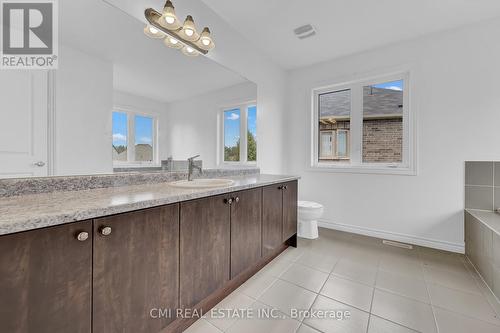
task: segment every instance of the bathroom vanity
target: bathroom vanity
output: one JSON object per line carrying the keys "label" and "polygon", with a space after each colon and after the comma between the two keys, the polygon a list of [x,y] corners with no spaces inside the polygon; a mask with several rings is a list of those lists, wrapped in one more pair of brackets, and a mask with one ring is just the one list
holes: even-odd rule
{"label": "bathroom vanity", "polygon": [[167,183],[28,195],[0,199],[0,290],[0,321],[4,332],[93,332],[97,333],[118,332],[180,332],[198,319],[187,311],[176,313],[177,309],[207,311],[259,270],[288,246],[296,246],[297,208],[297,177],[258,175],[236,176],[234,185],[226,188],[196,190],[173,188]]}

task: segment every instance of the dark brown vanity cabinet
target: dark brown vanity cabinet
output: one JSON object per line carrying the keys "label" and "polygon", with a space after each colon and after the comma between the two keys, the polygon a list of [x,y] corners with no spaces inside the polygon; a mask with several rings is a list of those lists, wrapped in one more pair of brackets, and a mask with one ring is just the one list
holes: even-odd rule
{"label": "dark brown vanity cabinet", "polygon": [[263,188],[263,201],[262,214],[263,218],[262,227],[262,253],[264,256],[271,253],[275,250],[291,237],[295,235],[297,231],[297,181],[293,181],[285,183],[267,186]]}
{"label": "dark brown vanity cabinet", "polygon": [[93,333],[118,332],[158,332],[172,321],[175,317],[158,316],[160,310],[171,309],[173,314],[178,306],[179,266],[179,204],[174,204],[96,219],[94,221],[93,282]]}
{"label": "dark brown vanity cabinet", "polygon": [[261,231],[262,225],[261,221],[262,193],[262,188],[255,189],[237,192],[232,194],[231,213],[231,278],[235,277],[259,261],[261,257]]}
{"label": "dark brown vanity cabinet", "polygon": [[298,185],[297,181],[292,181],[284,184],[282,189],[283,195],[283,225],[282,242],[286,241],[297,233],[298,204],[297,200],[298,196]]}
{"label": "dark brown vanity cabinet", "polygon": [[[281,252],[296,234],[297,212],[297,181],[256,188],[99,218],[13,234],[0,236],[0,331],[19,333],[81,333],[135,332],[156,333],[162,331],[180,332],[190,324],[189,319],[175,320],[175,309],[199,307],[207,311]],[[165,315],[170,308],[170,317]]]}
{"label": "dark brown vanity cabinet", "polygon": [[230,278],[230,195],[220,195],[181,203],[180,216],[180,308],[191,308],[224,285]]}
{"label": "dark brown vanity cabinet", "polygon": [[22,332],[45,333],[87,333],[91,331],[91,306],[92,256],[92,221],[83,221],[69,224],[13,234],[0,237],[0,331],[12,333]]}

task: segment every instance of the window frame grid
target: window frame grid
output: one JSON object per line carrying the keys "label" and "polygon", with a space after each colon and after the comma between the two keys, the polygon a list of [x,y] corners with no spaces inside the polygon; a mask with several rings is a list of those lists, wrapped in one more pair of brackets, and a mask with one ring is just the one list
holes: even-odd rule
{"label": "window frame grid", "polygon": [[[111,113],[116,112],[125,113],[127,116],[127,161],[119,161],[113,160],[113,167],[142,167],[149,166],[156,167],[161,165],[159,158],[159,116],[156,112],[144,111],[140,111],[135,108],[124,106],[114,106]],[[152,132],[153,136],[152,140],[153,154],[153,161],[135,161],[135,139],[136,135],[135,130],[135,116],[139,116],[151,118],[153,127]]]}
{"label": "window frame grid", "polygon": [[[416,124],[415,109],[411,103],[412,85],[410,69],[406,69],[387,74],[377,75],[330,85],[311,89],[312,98],[311,109],[311,130],[310,171],[356,173],[394,174],[405,175],[416,175]],[[363,129],[363,86],[374,85],[403,79],[403,132],[402,163],[363,163],[362,159]],[[351,90],[350,96],[351,100],[349,142],[350,161],[319,161],[319,95],[344,90]]]}
{"label": "window frame grid", "polygon": [[[219,130],[218,157],[217,159],[220,166],[225,166],[225,167],[246,165],[247,166],[256,166],[258,162],[258,148],[257,151],[256,161],[248,161],[248,140],[247,136],[248,126],[248,109],[252,107],[257,107],[256,116],[258,113],[258,108],[255,100],[245,102],[226,105],[220,107],[219,116]],[[240,109],[240,161],[224,161],[225,143],[225,112],[235,109]],[[258,131],[258,122],[257,124],[257,133]]]}

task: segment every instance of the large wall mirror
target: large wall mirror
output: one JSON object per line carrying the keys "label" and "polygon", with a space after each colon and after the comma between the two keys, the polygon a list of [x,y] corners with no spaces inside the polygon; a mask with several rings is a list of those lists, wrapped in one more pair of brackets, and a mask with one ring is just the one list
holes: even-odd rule
{"label": "large wall mirror", "polygon": [[[190,156],[200,154],[204,167],[255,165],[258,159],[256,150],[257,130],[257,88],[255,84],[204,56],[188,57],[177,50],[166,47],[161,40],[148,38],[144,33],[145,20],[120,5],[129,1],[75,0],[59,1],[59,65],[57,70],[0,70],[0,178],[38,177],[70,175],[103,174],[126,170],[141,170],[161,167],[164,160],[183,160]],[[190,10],[179,5],[179,17],[184,17]],[[149,1],[161,9],[163,1]]]}

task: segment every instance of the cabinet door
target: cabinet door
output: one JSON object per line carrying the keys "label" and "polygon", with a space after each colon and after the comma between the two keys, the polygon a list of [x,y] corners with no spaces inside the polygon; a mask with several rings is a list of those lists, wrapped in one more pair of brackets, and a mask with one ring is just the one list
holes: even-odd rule
{"label": "cabinet door", "polygon": [[282,200],[283,192],[281,188],[282,185],[277,184],[264,187],[262,200],[263,204],[262,237],[262,255],[265,256],[270,253],[271,253],[282,244],[283,218],[283,213],[282,209],[283,207]]}
{"label": "cabinet door", "polygon": [[180,307],[185,308],[191,308],[215,291],[220,288],[229,280],[230,274],[230,206],[226,201],[227,195],[195,200],[181,203],[180,218]]}
{"label": "cabinet door", "polygon": [[[154,318],[150,315],[151,309],[175,309],[178,305],[178,262],[179,206],[175,204],[102,218],[94,220],[94,261],[93,284],[93,333],[122,332],[157,332],[169,324],[174,318]],[[111,227],[110,235],[103,235],[103,227]]]}
{"label": "cabinet door", "polygon": [[298,186],[297,181],[292,181],[284,184],[283,197],[283,236],[282,240],[285,241],[297,233],[297,212]]}
{"label": "cabinet door", "polygon": [[250,266],[260,260],[261,256],[261,225],[262,203],[262,189],[254,189],[238,192],[233,194],[234,200],[231,206],[231,278],[233,278]]}
{"label": "cabinet door", "polygon": [[[83,221],[59,226],[2,236],[0,238],[0,331],[12,333],[19,332],[48,333],[91,332],[91,290],[92,254],[92,226],[90,221]],[[88,232],[89,239],[79,241],[76,237],[81,232]]]}

